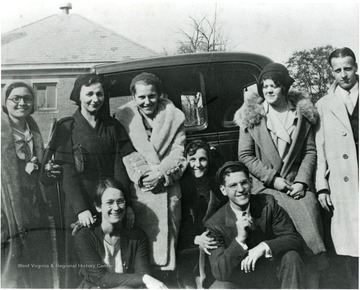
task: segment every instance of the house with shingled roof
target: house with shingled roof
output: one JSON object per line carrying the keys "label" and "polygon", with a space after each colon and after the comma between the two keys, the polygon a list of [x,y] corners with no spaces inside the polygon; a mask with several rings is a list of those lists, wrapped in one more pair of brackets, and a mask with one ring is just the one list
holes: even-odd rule
{"label": "house with shingled roof", "polygon": [[76,108],[69,98],[75,79],[81,74],[89,72],[95,64],[116,62],[133,59],[153,57],[159,55],[154,51],[77,14],[68,13],[71,8],[70,2],[60,7],[62,13],[56,14],[1,35],[1,78],[2,96],[7,85],[16,80],[24,81],[32,85],[36,94],[35,109],[34,117],[39,125],[45,139],[46,138],[52,117],[59,118],[72,115]]}

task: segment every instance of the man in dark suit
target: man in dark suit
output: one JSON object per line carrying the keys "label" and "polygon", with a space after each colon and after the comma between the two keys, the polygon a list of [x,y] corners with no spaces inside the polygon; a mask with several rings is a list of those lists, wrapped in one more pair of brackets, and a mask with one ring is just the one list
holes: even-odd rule
{"label": "man in dark suit", "polygon": [[211,218],[205,224],[210,231],[210,236],[219,242],[217,249],[211,250],[210,262],[213,274],[216,280],[211,288],[302,288],[304,266],[299,253],[302,241],[286,212],[277,204],[272,196],[264,194],[251,195],[252,182],[247,168],[243,163],[236,161],[228,161],[218,171],[216,177],[223,194],[229,198],[229,202],[225,205]]}

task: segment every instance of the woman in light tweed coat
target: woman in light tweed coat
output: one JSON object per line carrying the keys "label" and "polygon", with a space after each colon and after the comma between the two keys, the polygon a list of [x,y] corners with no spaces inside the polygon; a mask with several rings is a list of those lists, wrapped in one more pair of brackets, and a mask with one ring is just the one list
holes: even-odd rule
{"label": "woman in light tweed coat", "polygon": [[314,140],[313,127],[317,122],[318,114],[312,103],[302,93],[289,91],[291,85],[294,81],[290,76],[285,66],[273,62],[264,68],[258,79],[258,90],[260,95],[254,94],[247,99],[244,104],[235,114],[235,122],[240,126],[239,149],[239,160],[245,163],[253,177],[253,193],[268,193],[273,195],[281,206],[286,210],[292,219],[296,228],[305,241],[305,260],[310,276],[307,280],[311,282],[309,288],[318,288],[319,276],[319,271],[327,267],[328,263],[325,253],[325,248],[322,238],[322,228],[319,204],[313,192],[313,172],[316,162],[316,150]]}

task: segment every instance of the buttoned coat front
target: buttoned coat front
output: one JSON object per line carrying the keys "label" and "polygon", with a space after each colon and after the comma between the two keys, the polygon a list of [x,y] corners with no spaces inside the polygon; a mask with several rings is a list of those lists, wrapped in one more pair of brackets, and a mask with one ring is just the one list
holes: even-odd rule
{"label": "buttoned coat front", "polygon": [[333,84],[329,90],[328,94],[319,100],[316,105],[320,116],[320,122],[316,129],[316,145],[318,157],[316,172],[316,191],[328,189],[334,208],[334,213],[331,223],[331,234],[337,254],[342,255],[358,256],[358,239],[359,235],[358,226],[358,206],[359,200],[358,177],[358,166],[355,143],[348,115],[345,106],[341,97],[335,95],[336,84]]}

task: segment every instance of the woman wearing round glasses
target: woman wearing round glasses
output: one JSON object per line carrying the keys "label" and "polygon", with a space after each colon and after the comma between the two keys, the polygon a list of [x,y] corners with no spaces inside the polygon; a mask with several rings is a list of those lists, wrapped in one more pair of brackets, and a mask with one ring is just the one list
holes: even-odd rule
{"label": "woman wearing round glasses", "polygon": [[149,275],[150,267],[148,239],[146,235],[141,229],[136,227],[129,229],[124,223],[126,211],[126,204],[123,192],[119,189],[119,185],[112,179],[110,178],[99,182],[94,198],[95,207],[98,213],[98,217],[96,223],[90,228],[84,227],[75,234],[75,244],[81,267],[80,273],[85,278],[79,288],[145,288],[144,287],[151,289],[155,288],[166,289],[166,285]]}
{"label": "woman wearing round glasses", "polygon": [[[1,167],[2,172],[1,177],[2,184],[1,191],[1,233],[2,251],[1,260],[2,288],[53,288],[51,268],[51,243],[49,231],[48,216],[46,209],[46,202],[39,181],[39,170],[44,148],[41,133],[34,119],[30,116],[34,111],[34,92],[30,85],[23,82],[14,82],[8,86],[5,92],[5,101],[1,118],[2,123],[1,130],[1,154],[2,158]],[[59,166],[55,165],[51,175],[57,176],[60,172]]]}

